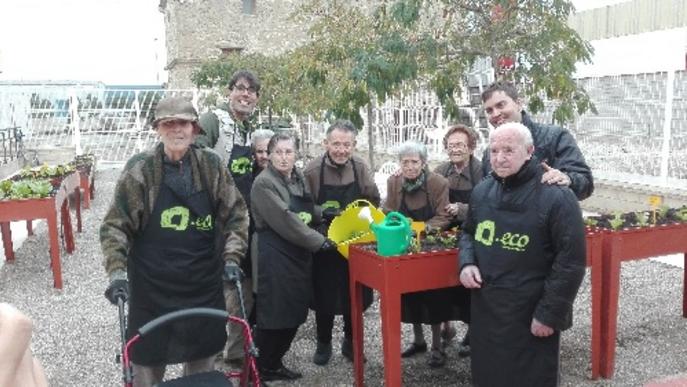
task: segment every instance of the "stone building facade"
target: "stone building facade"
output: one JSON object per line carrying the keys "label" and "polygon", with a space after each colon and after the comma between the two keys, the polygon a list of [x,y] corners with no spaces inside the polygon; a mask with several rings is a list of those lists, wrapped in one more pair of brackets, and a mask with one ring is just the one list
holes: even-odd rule
{"label": "stone building facade", "polygon": [[160,0],[159,7],[165,18],[166,40],[168,62],[166,68],[169,72],[169,89],[192,88],[191,74],[203,62],[237,51],[246,53],[261,52],[268,54],[278,54],[302,44],[307,38],[307,26],[288,19],[302,2],[301,0]]}

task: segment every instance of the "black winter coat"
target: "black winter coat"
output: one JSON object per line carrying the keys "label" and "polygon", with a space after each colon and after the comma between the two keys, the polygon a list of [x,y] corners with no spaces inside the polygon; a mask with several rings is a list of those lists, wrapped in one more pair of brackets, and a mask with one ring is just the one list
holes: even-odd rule
{"label": "black winter coat", "polygon": [[[539,160],[544,161],[550,166],[567,174],[571,180],[571,188],[578,200],[583,200],[591,196],[594,189],[592,173],[583,156],[575,140],[569,131],[559,126],[535,123],[527,113],[522,111],[522,124],[529,128],[531,132],[535,149],[534,154]],[[485,177],[491,170],[489,149],[487,148],[482,159],[482,166]]]}
{"label": "black winter coat", "polygon": [[532,283],[542,283],[541,295],[534,306],[534,316],[541,322],[557,330],[564,330],[572,326],[572,305],[585,273],[586,255],[584,226],[579,205],[571,190],[565,187],[540,184],[543,169],[534,157],[516,174],[503,179],[492,173],[475,187],[471,196],[467,218],[463,226],[464,231],[459,242],[461,269],[467,265],[477,265],[485,282],[515,288]]}

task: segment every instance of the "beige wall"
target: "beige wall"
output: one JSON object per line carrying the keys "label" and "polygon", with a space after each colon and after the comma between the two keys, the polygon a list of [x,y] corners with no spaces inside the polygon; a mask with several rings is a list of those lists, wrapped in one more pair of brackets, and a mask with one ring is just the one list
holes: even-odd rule
{"label": "beige wall", "polygon": [[269,55],[278,54],[302,44],[307,38],[305,27],[287,19],[301,0],[256,0],[256,15],[243,14],[242,0],[168,0],[161,3],[161,10],[165,13],[166,39],[170,88],[191,87],[190,76],[193,70],[203,61],[219,58],[222,53],[222,48],[242,48],[244,52],[262,52]]}
{"label": "beige wall", "polygon": [[647,32],[663,30],[687,26],[687,0],[634,0],[609,6],[588,10],[571,15],[569,19],[569,25],[577,31],[584,40],[598,40],[621,36],[632,35]]}

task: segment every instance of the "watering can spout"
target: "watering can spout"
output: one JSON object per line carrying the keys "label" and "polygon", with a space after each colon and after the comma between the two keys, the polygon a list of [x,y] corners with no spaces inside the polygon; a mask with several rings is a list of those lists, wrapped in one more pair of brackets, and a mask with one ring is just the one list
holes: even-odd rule
{"label": "watering can spout", "polygon": [[362,220],[367,221],[371,226],[372,227],[374,220],[371,214],[371,211],[369,207],[365,207],[361,208],[358,214],[358,218]]}

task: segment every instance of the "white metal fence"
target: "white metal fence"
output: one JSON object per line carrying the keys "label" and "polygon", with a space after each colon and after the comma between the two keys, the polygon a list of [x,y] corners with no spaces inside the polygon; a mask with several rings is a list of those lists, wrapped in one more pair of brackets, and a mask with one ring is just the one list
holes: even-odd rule
{"label": "white metal fence", "polygon": [[[579,81],[590,93],[600,115],[589,114],[578,117],[570,127],[596,177],[633,182],[650,183],[666,187],[687,188],[687,76],[683,72],[583,79]],[[145,89],[129,90],[73,86],[0,86],[0,128],[19,127],[23,133],[23,148],[34,149],[44,146],[73,146],[80,152],[93,152],[103,161],[125,161],[134,154],[150,147],[157,141],[157,136],[150,126],[152,112],[157,101],[165,95],[187,95],[203,111],[215,102],[217,94],[208,90],[177,90]],[[442,107],[434,94],[424,91],[417,91],[393,98],[374,108],[372,124],[375,154],[393,154],[395,146],[409,138],[426,143],[432,160],[443,159],[442,139],[447,123]],[[308,150],[308,145],[321,142],[327,124],[313,120],[289,117],[290,123]],[[476,128],[480,137],[478,157],[486,143],[488,129],[480,125],[481,108],[466,107],[462,109],[463,121]],[[359,150],[367,150],[367,134],[364,130],[359,137]],[[540,121],[550,121],[550,110],[536,117]]]}

